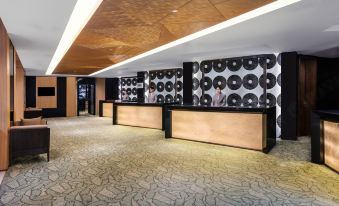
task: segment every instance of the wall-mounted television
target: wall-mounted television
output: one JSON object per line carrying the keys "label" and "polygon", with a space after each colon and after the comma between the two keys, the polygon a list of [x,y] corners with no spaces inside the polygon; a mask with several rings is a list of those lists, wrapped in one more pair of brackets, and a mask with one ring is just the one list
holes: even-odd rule
{"label": "wall-mounted television", "polygon": [[38,96],[55,96],[55,87],[38,87]]}

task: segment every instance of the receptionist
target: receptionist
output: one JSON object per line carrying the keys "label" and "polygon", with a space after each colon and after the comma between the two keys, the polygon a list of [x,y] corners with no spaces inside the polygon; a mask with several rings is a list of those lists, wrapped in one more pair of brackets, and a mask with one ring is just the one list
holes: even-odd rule
{"label": "receptionist", "polygon": [[129,101],[129,96],[126,91],[123,92],[122,101]]}
{"label": "receptionist", "polygon": [[216,107],[226,106],[226,95],[222,93],[220,88],[218,85],[216,88],[216,93],[213,97],[212,102],[212,106],[218,106]]}

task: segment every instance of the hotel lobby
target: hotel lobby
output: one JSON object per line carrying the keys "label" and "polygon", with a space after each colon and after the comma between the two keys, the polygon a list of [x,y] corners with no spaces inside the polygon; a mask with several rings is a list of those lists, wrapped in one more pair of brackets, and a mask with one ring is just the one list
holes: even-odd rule
{"label": "hotel lobby", "polygon": [[0,4],[0,205],[186,205],[339,205],[339,11],[339,1],[327,0],[49,0],[21,1],[17,0],[3,0]]}

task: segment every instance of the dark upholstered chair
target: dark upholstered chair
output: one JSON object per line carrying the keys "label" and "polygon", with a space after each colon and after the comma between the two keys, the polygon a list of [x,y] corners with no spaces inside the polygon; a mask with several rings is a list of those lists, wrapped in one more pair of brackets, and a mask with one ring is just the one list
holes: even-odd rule
{"label": "dark upholstered chair", "polygon": [[49,161],[50,137],[50,129],[47,124],[47,121],[41,119],[41,124],[37,125],[28,125],[22,126],[20,121],[14,122],[13,121],[9,131],[10,137],[9,148],[10,146],[10,165],[15,158],[22,156],[29,155],[33,155],[47,153],[47,161]]}

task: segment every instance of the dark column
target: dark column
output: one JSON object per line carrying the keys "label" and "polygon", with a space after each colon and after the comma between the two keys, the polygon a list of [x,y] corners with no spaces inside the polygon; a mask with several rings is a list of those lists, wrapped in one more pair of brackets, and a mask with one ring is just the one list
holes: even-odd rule
{"label": "dark column", "polygon": [[105,100],[118,100],[119,98],[119,78],[107,78],[105,81]]}
{"label": "dark column", "polygon": [[137,72],[137,101],[140,102],[144,102],[145,100],[144,92],[145,88],[143,87],[145,87],[144,82],[145,76],[145,72]]}
{"label": "dark column", "polygon": [[192,77],[193,69],[193,62],[184,62],[183,65],[183,104],[192,104],[193,102],[193,81]]}
{"label": "dark column", "polygon": [[26,107],[36,107],[36,77],[34,76],[26,76]]}
{"label": "dark column", "polygon": [[297,97],[298,91],[297,93],[298,87],[298,56],[296,52],[287,52],[281,54],[281,83],[282,87],[281,92],[281,138],[289,140],[297,140],[297,109],[298,101]]}

